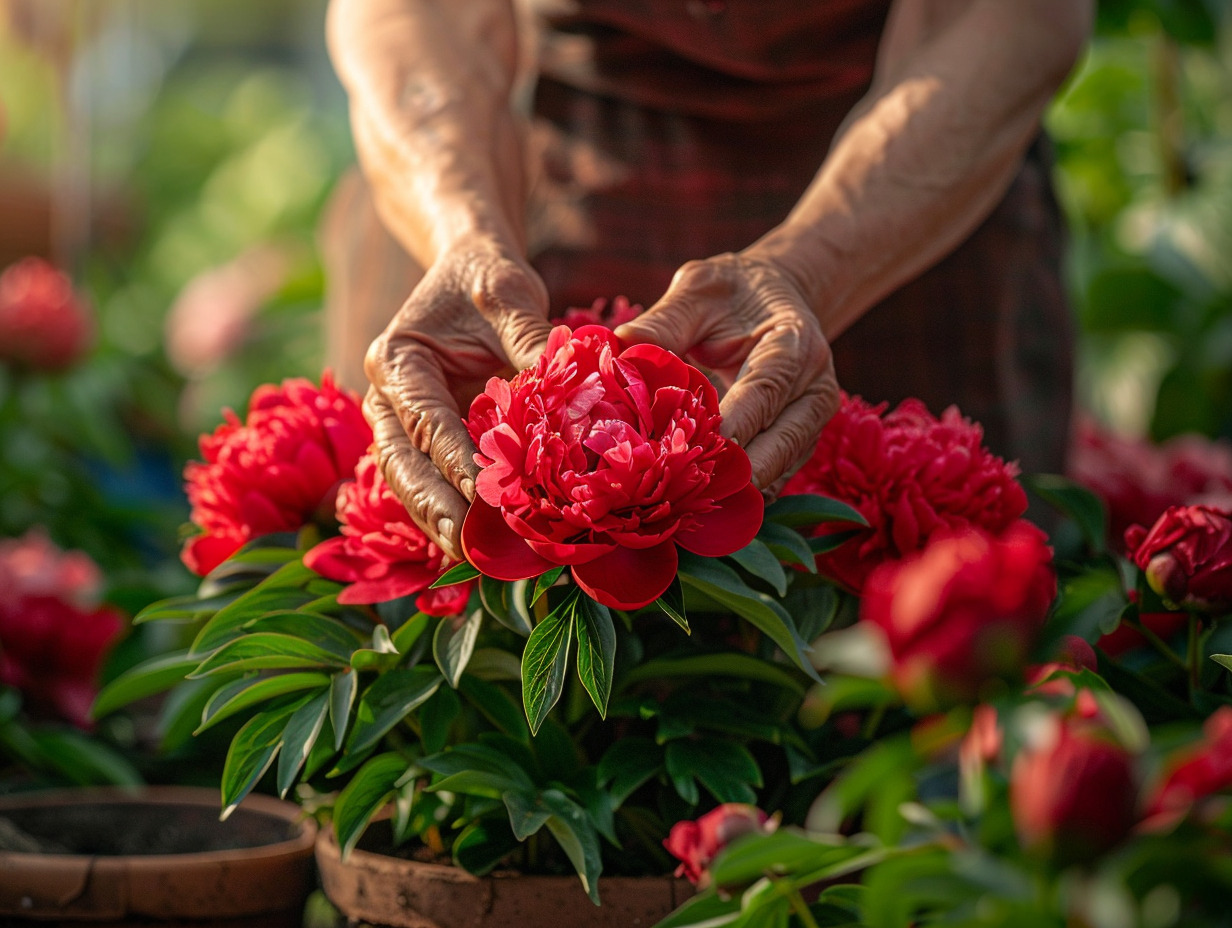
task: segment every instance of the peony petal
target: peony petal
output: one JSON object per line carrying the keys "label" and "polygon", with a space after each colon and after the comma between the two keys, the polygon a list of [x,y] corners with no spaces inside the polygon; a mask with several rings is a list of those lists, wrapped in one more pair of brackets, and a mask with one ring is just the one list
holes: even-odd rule
{"label": "peony petal", "polygon": [[625,610],[634,610],[650,604],[666,590],[677,574],[678,556],[674,542],[668,541],[656,547],[638,550],[621,547],[595,560],[571,567],[574,578],[581,589],[595,600],[610,607]]}
{"label": "peony petal", "polygon": [[707,490],[708,495],[713,499],[720,502],[727,497],[741,491],[750,484],[752,478],[751,465],[746,451],[733,441],[725,441],[714,458],[714,468]]}
{"label": "peony petal", "polygon": [[690,383],[690,366],[674,354],[656,345],[646,343],[632,346],[620,354],[621,361],[632,362],[644,378],[652,396],[661,388],[666,387],[687,388]]}
{"label": "peony petal", "polygon": [[527,540],[527,544],[540,555],[556,564],[576,565],[594,560],[614,550],[618,545],[611,543],[588,543],[566,544],[552,542]]}
{"label": "peony petal", "polygon": [[185,546],[182,553],[182,560],[191,572],[199,576],[205,576],[242,547],[244,539],[224,535],[206,534],[192,537]]}
{"label": "peony petal", "polygon": [[742,490],[717,502],[718,508],[695,517],[695,522],[688,529],[677,533],[674,540],[688,551],[704,556],[716,557],[730,554],[741,549],[751,542],[761,527],[764,515],[764,501],[759,491],[751,484],[747,484]]}
{"label": "peony petal", "polygon": [[476,497],[469,510],[462,526],[462,544],[467,560],[484,574],[499,580],[513,581],[535,577],[557,565],[539,555],[507,525],[499,510]]}

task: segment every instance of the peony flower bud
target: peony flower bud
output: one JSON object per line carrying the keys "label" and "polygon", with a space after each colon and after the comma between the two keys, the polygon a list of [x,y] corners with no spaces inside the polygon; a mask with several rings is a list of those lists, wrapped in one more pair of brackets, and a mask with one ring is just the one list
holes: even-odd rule
{"label": "peony flower bud", "polygon": [[1057,585],[1051,566],[1051,552],[1041,531],[1029,523],[1019,520],[997,538],[973,528],[934,538],[924,551],[900,561],[883,564],[869,577],[861,607],[861,619],[882,631],[892,655],[891,678],[907,703],[918,711],[930,711],[939,706],[976,700],[989,680],[1021,677],[1023,665],[1042,628]]}
{"label": "peony flower bud", "polygon": [[[938,420],[916,399],[907,400],[888,414],[886,404],[871,406],[859,398],[843,394],[840,409],[825,426],[811,458],[786,484],[782,494],[814,493],[838,499],[857,509],[870,525],[834,551],[817,557],[818,570],[859,594],[876,565],[922,550],[934,534],[972,526],[994,533],[1004,530],[1027,510],[1026,495],[1016,480],[1018,470],[983,448],[983,430],[950,406]],[[835,528],[822,526],[818,532],[832,532]]]}
{"label": "peony flower bud", "polygon": [[1147,584],[1171,606],[1205,612],[1217,613],[1232,609],[1232,511],[1204,505],[1170,507],[1148,531],[1137,525],[1126,532],[1126,543],[1135,564],[1145,572]]}
{"label": "peony flower bud", "polygon": [[669,853],[681,861],[675,872],[676,877],[685,877],[696,886],[708,881],[708,867],[723,849],[742,835],[755,833],[772,834],[778,823],[756,807],[737,803],[723,804],[694,821],[677,822],[672,828],[664,844]]}
{"label": "peony flower bud", "polygon": [[1065,865],[1104,853],[1122,840],[1134,825],[1137,793],[1131,755],[1095,720],[1051,714],[1041,721],[1028,744],[1016,756],[1011,770],[1009,798],[1012,816],[1021,843],[1029,850]]}
{"label": "peony flower bud", "polygon": [[567,309],[558,322],[574,330],[587,325],[598,325],[614,330],[623,324],[631,321],[641,315],[643,307],[637,304],[631,304],[625,296],[618,296],[609,302],[606,298],[597,298],[589,308],[573,307]]}
{"label": "peony flower bud", "polygon": [[493,378],[471,405],[467,426],[479,451],[476,496],[462,527],[462,542],[468,561],[490,577],[511,581],[534,577],[556,566],[569,566],[575,581],[594,600],[617,609],[636,609],[655,601],[676,577],[678,563],[677,546],[704,556],[723,556],[747,546],[760,528],[764,506],[760,492],[752,485],[749,458],[739,446],[721,436],[718,394],[704,374],[665,350],[648,343],[625,348],[617,337],[602,327],[584,326],[575,332],[558,325],[538,363],[509,381]]}
{"label": "peony flower bud", "polygon": [[41,259],[30,257],[19,262],[0,274],[0,360],[41,371],[59,371],[69,368],[84,356],[91,347],[94,334],[93,319],[86,303],[78,296],[66,275]]}
{"label": "peony flower bud", "polygon": [[181,554],[186,565],[198,575],[205,575],[252,539],[275,532],[300,530],[323,510],[332,516],[338,486],[353,475],[355,466],[373,440],[356,394],[337,388],[327,372],[319,389],[303,378],[287,380],[281,386],[265,385],[253,392],[245,422],[227,409],[225,423],[199,441],[204,462],[189,462],[185,474],[192,521],[203,531],[188,541]]}

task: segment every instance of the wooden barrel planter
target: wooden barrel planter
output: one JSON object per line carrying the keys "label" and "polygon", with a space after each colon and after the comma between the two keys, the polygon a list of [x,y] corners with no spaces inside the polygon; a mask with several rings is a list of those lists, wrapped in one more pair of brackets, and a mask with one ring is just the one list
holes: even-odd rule
{"label": "wooden barrel planter", "polygon": [[602,906],[593,905],[575,876],[530,876],[500,872],[478,878],[456,867],[415,861],[380,853],[378,848],[388,841],[388,825],[376,821],[344,864],[333,828],[323,828],[317,838],[316,856],[322,885],[329,900],[347,919],[392,928],[536,928],[553,925],[593,928],[650,928],[690,897],[693,890],[687,882],[667,877],[604,877],[599,884]]}
{"label": "wooden barrel planter", "polygon": [[196,928],[300,928],[305,901],[312,888],[312,857],[316,823],[302,820],[299,807],[264,796],[251,796],[224,822],[219,821],[219,796],[216,790],[154,786],[137,792],[103,789],[53,791],[0,797],[0,924],[88,924],[112,926],[154,926],[166,924]]}

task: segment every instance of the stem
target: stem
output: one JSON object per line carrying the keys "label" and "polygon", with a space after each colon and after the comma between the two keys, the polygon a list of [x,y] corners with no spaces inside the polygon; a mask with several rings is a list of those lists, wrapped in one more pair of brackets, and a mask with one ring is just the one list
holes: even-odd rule
{"label": "stem", "polygon": [[1133,620],[1127,618],[1123,620],[1132,628],[1141,634],[1155,650],[1180,669],[1188,670],[1188,663],[1182,660],[1169,645],[1139,619]]}
{"label": "stem", "polygon": [[784,893],[791,902],[792,909],[806,928],[819,928],[818,924],[814,918],[809,907],[796,887],[785,881],[777,881],[780,888],[784,889]]}
{"label": "stem", "polygon": [[865,740],[872,741],[886,713],[889,704],[883,701],[873,708],[867,720],[862,733]]}
{"label": "stem", "polygon": [[1190,613],[1188,619],[1188,636],[1186,665],[1188,670],[1189,692],[1189,699],[1192,705],[1197,692],[1200,687],[1200,663],[1201,655],[1199,626],[1197,617],[1194,613]]}

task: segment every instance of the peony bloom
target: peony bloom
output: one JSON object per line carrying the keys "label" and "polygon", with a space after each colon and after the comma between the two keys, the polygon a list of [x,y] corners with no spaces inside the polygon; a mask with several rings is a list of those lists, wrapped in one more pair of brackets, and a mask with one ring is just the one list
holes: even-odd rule
{"label": "peony bloom", "polygon": [[1168,827],[1183,818],[1197,802],[1216,793],[1232,789],[1232,707],[1223,706],[1205,721],[1203,742],[1175,755],[1166,766],[1164,775],[1146,803],[1146,815],[1157,824]]}
{"label": "peony bloom", "polygon": [[44,371],[59,371],[70,367],[87,353],[92,343],[94,332],[93,319],[86,303],[77,295],[69,278],[44,260],[31,257],[9,267],[0,277],[0,360]]}
{"label": "peony bloom", "polygon": [[719,435],[718,393],[704,375],[669,352],[650,344],[625,348],[609,330],[588,325],[573,333],[558,325],[538,363],[508,382],[494,377],[471,405],[468,428],[480,452],[475,456],[482,469],[476,482],[477,496],[463,524],[462,541],[468,560],[485,574],[505,581],[534,577],[558,565],[569,565],[576,583],[596,601],[622,610],[649,605],[668,588],[678,569],[677,545],[702,556],[723,556],[745,547],[760,528],[764,508],[744,450]]}
{"label": "peony bloom", "polygon": [[1134,525],[1126,534],[1126,543],[1135,564],[1144,571],[1148,584],[1171,606],[1216,613],[1232,609],[1232,511],[1202,505],[1170,507],[1149,530]]}
{"label": "peony bloom", "polygon": [[682,862],[675,871],[676,877],[685,877],[696,886],[708,877],[708,867],[724,848],[741,836],[753,833],[769,834],[775,830],[777,823],[756,807],[737,803],[726,803],[693,821],[676,822],[663,844],[670,854]]}
{"label": "peony bloom", "polygon": [[353,475],[355,466],[373,440],[371,430],[363,416],[357,395],[337,388],[327,372],[319,389],[305,379],[290,379],[280,386],[264,385],[254,390],[245,422],[227,409],[225,423],[199,441],[204,462],[189,462],[185,473],[192,520],[202,531],[188,541],[181,555],[186,565],[198,575],[205,575],[250,540],[269,533],[298,530],[322,513],[332,516],[338,486]]}
{"label": "peony bloom", "polygon": [[1125,838],[1134,824],[1137,793],[1131,755],[1097,721],[1051,714],[1040,723],[1029,743],[1018,753],[1011,770],[1009,799],[1012,816],[1021,844],[1030,850],[1063,863],[1076,862],[1107,851]]}
{"label": "peony bloom", "polygon": [[574,330],[587,325],[598,325],[614,330],[621,325],[638,317],[643,311],[643,307],[637,304],[631,304],[625,296],[618,296],[610,302],[604,298],[597,298],[589,308],[572,307],[566,310],[559,322]]}
{"label": "peony bloom", "polygon": [[1108,511],[1110,545],[1122,551],[1125,530],[1134,525],[1151,525],[1171,506],[1203,503],[1232,506],[1232,446],[1197,435],[1180,436],[1158,446],[1109,432],[1088,421],[1079,426],[1071,452],[1070,475],[1101,498]]}
{"label": "peony bloom", "polygon": [[97,691],[99,673],[106,654],[123,632],[123,618],[114,608],[97,606],[102,577],[93,562],[82,552],[62,552],[41,533],[34,530],[21,539],[0,541],[0,588],[6,592],[0,599],[0,684],[18,688],[34,711],[57,715],[83,728],[90,727],[89,710]]}
{"label": "peony bloom", "polygon": [[426,589],[451,565],[441,550],[414,524],[407,511],[384,480],[373,454],[367,454],[358,462],[355,480],[344,483],[338,494],[337,514],[343,534],[323,541],[305,554],[304,564],[327,578],[351,584],[339,594],[338,601],[345,604],[370,604],[419,593],[418,608],[431,615],[451,615],[463,610],[474,583],[463,583],[435,590]]}
{"label": "peony bloom", "polygon": [[1057,587],[1044,534],[1036,527],[1020,519],[997,537],[972,528],[936,536],[921,553],[879,566],[867,580],[860,618],[881,630],[891,651],[893,681],[908,704],[919,710],[977,699],[984,684],[991,679],[1019,676],[1029,652],[1042,628]]}
{"label": "peony bloom", "polygon": [[[870,524],[837,550],[817,557],[817,569],[858,593],[877,564],[921,550],[935,532],[971,526],[996,534],[1022,515],[1027,505],[1026,495],[1016,480],[1017,467],[996,457],[982,446],[983,430],[950,406],[938,420],[917,400],[908,400],[887,414],[885,404],[873,407],[859,398],[843,395],[839,412],[825,425],[812,457],[784,487],[783,494],[814,493],[838,499],[856,508]],[[845,525],[838,529],[824,526],[818,533],[850,529]]]}

